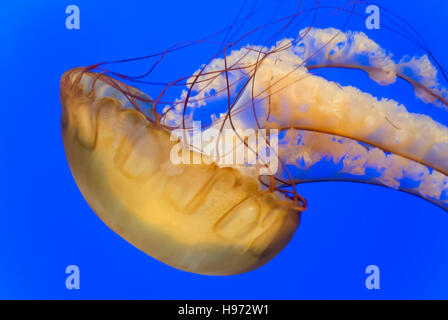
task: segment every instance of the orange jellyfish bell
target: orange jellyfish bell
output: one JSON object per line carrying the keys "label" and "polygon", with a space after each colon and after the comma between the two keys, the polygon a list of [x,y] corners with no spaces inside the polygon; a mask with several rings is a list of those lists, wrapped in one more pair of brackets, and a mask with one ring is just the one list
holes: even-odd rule
{"label": "orange jellyfish bell", "polygon": [[81,192],[93,210],[105,224],[136,247],[153,257],[173,267],[190,272],[213,275],[226,275],[242,273],[259,267],[273,258],[289,242],[298,226],[300,213],[292,208],[294,203],[276,193],[262,192],[257,178],[243,173],[235,168],[222,168],[212,164],[188,165],[173,165],[170,161],[170,151],[176,142],[170,140],[170,131],[155,122],[151,99],[143,93],[108,76],[90,72],[83,68],[75,68],[64,73],[61,80],[60,91],[62,107],[62,134],[65,151],[72,174]]}

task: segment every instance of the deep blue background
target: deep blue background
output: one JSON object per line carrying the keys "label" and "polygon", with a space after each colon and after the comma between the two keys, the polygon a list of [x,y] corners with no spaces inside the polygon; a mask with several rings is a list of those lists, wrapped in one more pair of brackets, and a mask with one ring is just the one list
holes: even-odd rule
{"label": "deep blue background", "polygon": [[[60,130],[59,78],[64,71],[75,66],[92,64],[101,61],[138,56],[161,50],[177,42],[197,39],[230,24],[240,8],[242,1],[235,0],[217,1],[0,1],[1,76],[2,108],[1,140],[0,287],[0,298],[131,298],[168,299],[225,298],[246,299],[341,298],[448,298],[448,213],[416,197],[379,187],[340,183],[312,184],[301,187],[300,192],[308,199],[310,208],[304,215],[302,223],[290,244],[268,264],[247,274],[225,277],[202,276],[179,271],[163,264],[139,251],[105,226],[87,205],[73,180],[65,157]],[[384,5],[405,17],[423,35],[442,64],[448,65],[447,45],[448,1],[383,1]],[[415,102],[412,90],[402,83],[386,89],[372,84],[365,88],[367,81],[358,84],[377,95],[391,96],[410,105]],[[411,43],[408,48],[396,42],[394,36],[381,30],[368,33],[390,50],[411,53],[417,52]],[[65,26],[65,7],[71,4],[79,5],[81,13],[81,30],[67,30]],[[81,290],[65,289],[65,267],[71,264],[79,265],[81,272]],[[365,289],[365,267],[371,264],[378,265],[381,271],[381,290]],[[198,65],[193,54],[171,65],[174,73],[180,69],[194,71]],[[359,30],[364,30],[363,20],[358,20]]]}

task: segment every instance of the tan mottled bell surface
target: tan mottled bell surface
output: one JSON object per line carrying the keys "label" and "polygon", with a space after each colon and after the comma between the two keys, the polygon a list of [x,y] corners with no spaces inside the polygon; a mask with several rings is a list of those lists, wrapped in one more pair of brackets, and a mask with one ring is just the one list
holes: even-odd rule
{"label": "tan mottled bell surface", "polygon": [[122,237],[147,254],[173,267],[195,273],[215,275],[229,275],[250,271],[266,263],[282,250],[292,237],[299,223],[299,213],[291,208],[291,204],[278,194],[261,192],[257,177],[244,175],[236,168],[220,168],[215,165],[173,165],[170,161],[170,151],[175,142],[170,140],[170,132],[149,122],[142,113],[132,108],[125,107],[126,100],[120,92],[101,80],[96,81],[94,94],[87,88],[94,74],[89,72],[81,74],[81,69],[73,69],[66,72],[61,79],[62,133],[66,155],[74,178],[85,199],[102,221]]}

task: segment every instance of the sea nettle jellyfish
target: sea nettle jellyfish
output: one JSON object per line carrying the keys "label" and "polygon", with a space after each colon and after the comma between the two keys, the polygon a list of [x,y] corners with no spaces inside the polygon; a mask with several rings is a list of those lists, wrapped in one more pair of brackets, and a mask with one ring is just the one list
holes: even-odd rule
{"label": "sea nettle jellyfish", "polygon": [[[274,20],[241,36],[238,29],[255,13],[236,19],[232,26],[205,39],[176,45],[159,54],[71,69],[62,76],[60,91],[62,106],[62,132],[65,151],[74,179],[91,208],[113,230],[142,251],[175,268],[200,274],[229,275],[250,271],[268,262],[285,247],[298,227],[301,214],[308,206],[298,190],[301,183],[336,180],[376,184],[416,195],[448,210],[448,128],[426,114],[411,112],[400,102],[362,91],[355,86],[343,85],[319,75],[317,71],[326,68],[337,68],[342,74],[354,69],[366,72],[372,81],[384,86],[403,80],[413,86],[416,98],[424,101],[427,107],[442,110],[447,107],[446,91],[439,82],[438,74],[445,75],[430,52],[414,57],[395,57],[363,32],[317,27],[317,7],[302,11],[300,7],[289,16]],[[155,83],[150,77],[169,55],[205,43],[218,44],[220,50],[193,73],[167,83]],[[156,59],[149,71],[138,77],[106,70],[106,64],[146,61]],[[346,7],[330,9],[336,12],[347,11],[351,17],[357,14],[353,4]],[[406,37],[410,35],[400,26],[382,26]],[[150,86],[156,94],[150,96],[139,90],[136,86]],[[230,162],[222,160],[234,150],[244,161],[236,161],[233,153]],[[298,19],[308,13],[313,21],[305,26]],[[216,133],[214,139],[204,142],[203,133]],[[165,99],[170,90],[177,93],[177,98]],[[324,171],[315,170],[322,163],[327,164]],[[262,41],[248,44],[248,38]]]}

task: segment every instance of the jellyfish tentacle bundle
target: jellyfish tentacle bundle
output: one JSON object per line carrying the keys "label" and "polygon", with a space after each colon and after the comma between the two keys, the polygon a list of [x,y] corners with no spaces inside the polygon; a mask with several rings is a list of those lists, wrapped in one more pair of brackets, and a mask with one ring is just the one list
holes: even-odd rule
{"label": "jellyfish tentacle bundle", "polygon": [[[403,104],[388,98],[378,98],[353,86],[343,86],[311,72],[318,68],[325,67],[361,69],[367,72],[372,80],[384,86],[393,84],[398,79],[404,79],[414,86],[416,97],[426,103],[446,110],[448,91],[439,84],[436,69],[425,56],[411,58],[406,56],[395,63],[390,54],[361,32],[343,32],[334,28],[322,29],[306,29],[306,35],[301,40],[283,39],[270,48],[259,46],[248,46],[234,51],[224,59],[215,59],[205,67],[204,73],[208,74],[223,69],[225,64],[234,66],[228,72],[236,79],[242,70],[252,77],[232,110],[232,121],[242,127],[255,127],[261,122],[263,128],[278,129],[286,132],[279,146],[279,157],[285,165],[295,166],[294,183],[328,179],[324,177],[310,177],[309,170],[315,164],[329,159],[339,165],[329,176],[328,180],[340,180],[363,181],[405,191],[417,195],[448,210],[448,127],[427,115],[409,112]],[[206,107],[202,101],[212,91],[225,95],[225,75],[221,74],[208,81],[195,85],[193,100],[201,103],[191,102],[193,110]],[[215,126],[229,126],[228,115],[217,118]],[[178,110],[173,110],[170,121],[174,123],[179,122],[181,117]],[[282,166],[276,176],[283,182],[289,180]],[[374,177],[365,177],[368,170],[376,171]],[[403,183],[406,179],[414,181],[409,187]],[[253,109],[256,109],[257,121],[255,124]],[[260,51],[265,58],[260,62]],[[298,34],[305,35],[305,29]]]}
{"label": "jellyfish tentacle bundle", "polygon": [[[296,186],[309,181],[341,180],[371,183],[408,192],[430,201],[443,209],[448,210],[448,128],[427,115],[409,112],[405,106],[391,99],[376,97],[353,86],[344,86],[314,74],[312,70],[325,67],[360,69],[366,71],[372,80],[381,85],[392,85],[399,77],[414,85],[416,98],[445,109],[447,92],[437,81],[437,71],[426,56],[393,60],[391,55],[361,32],[343,32],[334,28],[324,29],[309,28],[301,31],[296,39],[282,39],[271,47],[248,45],[228,53],[225,57],[213,59],[187,79],[186,88],[173,103],[158,111],[157,105],[166,90],[154,102],[145,94],[117,79],[128,79],[109,73],[97,67],[70,69],[61,78],[62,134],[66,155],[74,178],[81,192],[95,213],[115,232],[144,252],[175,268],[200,274],[227,275],[250,271],[268,262],[284,248],[296,231],[305,202],[297,193]],[[241,164],[223,165],[217,162],[191,164],[171,162],[170,153],[177,142],[172,139],[173,129],[194,127],[195,113],[200,109],[210,112],[210,129],[230,129],[277,130],[282,133],[275,155],[280,164],[277,172],[265,177]],[[332,162],[334,169],[325,175],[315,174],[314,166],[323,161]],[[202,150],[187,145],[189,157],[206,156]],[[225,112],[207,109],[219,100],[228,108]],[[239,144],[248,144],[242,138]]]}

